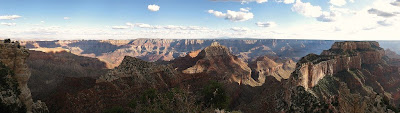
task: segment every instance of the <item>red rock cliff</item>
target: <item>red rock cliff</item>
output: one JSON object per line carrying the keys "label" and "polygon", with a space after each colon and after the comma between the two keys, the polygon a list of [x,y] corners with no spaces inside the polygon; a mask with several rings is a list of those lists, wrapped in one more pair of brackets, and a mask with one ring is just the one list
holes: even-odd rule
{"label": "red rock cliff", "polygon": [[298,77],[296,80],[296,84],[304,87],[307,89],[315,86],[318,82],[320,80],[327,75],[332,75],[344,70],[355,69],[361,69],[361,64],[375,64],[381,62],[382,58],[384,55],[384,49],[380,48],[378,42],[335,42],[329,50],[325,50],[319,55],[311,54],[304,57],[300,60],[295,71],[296,77]]}

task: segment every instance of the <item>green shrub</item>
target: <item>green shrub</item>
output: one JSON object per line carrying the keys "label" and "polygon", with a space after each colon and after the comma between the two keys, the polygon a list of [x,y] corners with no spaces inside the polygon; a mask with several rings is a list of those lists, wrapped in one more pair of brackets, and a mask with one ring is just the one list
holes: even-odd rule
{"label": "green shrub", "polygon": [[[12,96],[13,92],[16,96],[20,95],[21,92],[19,88],[18,89],[18,84],[16,80],[10,77],[7,76],[9,75],[13,76],[15,75],[13,71],[0,62],[0,90],[3,91],[7,91],[7,93],[2,95],[4,98]],[[0,102],[0,113],[24,113],[26,112],[26,108],[25,105],[19,105],[15,103],[10,104],[6,104],[1,101]],[[12,90],[11,91],[11,92],[8,91]]]}
{"label": "green shrub", "polygon": [[140,102],[143,103],[149,103],[147,102],[153,103],[156,98],[158,94],[156,90],[157,89],[148,89],[144,91],[140,97]]}
{"label": "green shrub", "polygon": [[227,95],[224,88],[223,88],[222,84],[214,81],[211,81],[211,83],[205,87],[202,91],[203,100],[206,107],[214,107],[220,109],[225,109],[227,108],[229,104],[229,100],[230,100]]}

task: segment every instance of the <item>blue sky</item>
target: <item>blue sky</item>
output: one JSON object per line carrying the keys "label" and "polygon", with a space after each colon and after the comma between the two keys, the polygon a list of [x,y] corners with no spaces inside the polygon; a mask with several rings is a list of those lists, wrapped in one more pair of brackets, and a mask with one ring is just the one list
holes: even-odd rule
{"label": "blue sky", "polygon": [[36,39],[48,40],[55,39],[123,39],[146,38],[217,38],[221,37],[242,38],[273,38],[296,39],[343,39],[366,40],[389,39],[390,40],[395,39],[400,36],[395,31],[400,28],[398,24],[400,8],[400,0],[390,0],[34,0],[0,0],[0,38],[9,38],[25,40]]}

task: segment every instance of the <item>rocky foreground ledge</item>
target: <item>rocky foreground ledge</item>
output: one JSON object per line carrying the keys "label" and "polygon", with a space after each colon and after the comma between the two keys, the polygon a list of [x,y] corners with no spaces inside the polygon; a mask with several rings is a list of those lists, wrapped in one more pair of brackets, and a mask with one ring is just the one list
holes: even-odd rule
{"label": "rocky foreground ledge", "polygon": [[[26,63],[26,59],[27,59],[29,55],[28,50],[24,47],[20,46],[18,42],[12,42],[9,40],[0,41],[0,63],[5,66],[0,69],[4,69],[1,74],[2,79],[7,81],[1,81],[10,84],[14,83],[11,81],[15,81],[18,83],[10,86],[17,86],[10,93],[10,90],[2,90],[0,97],[1,99],[1,103],[9,107],[12,112],[22,111],[26,110],[27,113],[34,112],[48,112],[46,105],[40,101],[35,103],[33,102],[30,90],[27,85],[27,83],[31,75],[28,67]],[[4,72],[10,72],[8,73],[2,73]],[[3,88],[6,86],[0,86]],[[16,107],[18,109],[13,109]]]}

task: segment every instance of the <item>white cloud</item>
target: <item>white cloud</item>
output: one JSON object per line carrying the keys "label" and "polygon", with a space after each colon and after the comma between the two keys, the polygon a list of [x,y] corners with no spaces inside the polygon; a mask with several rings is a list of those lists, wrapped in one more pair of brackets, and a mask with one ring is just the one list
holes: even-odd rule
{"label": "white cloud", "polygon": [[113,26],[113,29],[128,29],[129,27],[131,28],[136,27],[146,29],[157,29],[174,30],[207,30],[210,29],[206,27],[194,26],[186,26],[170,25],[163,26],[157,25],[153,25],[142,23],[137,23],[133,24],[133,23],[128,22],[124,25],[126,26]]}
{"label": "white cloud", "polygon": [[269,1],[267,0],[241,0],[244,1],[248,2],[255,1],[258,3],[264,3]]}
{"label": "white cloud", "polygon": [[332,6],[330,6],[329,9],[332,13],[333,12],[341,14],[353,15],[356,14],[356,11],[346,8],[339,8]]}
{"label": "white cloud", "polygon": [[295,3],[295,0],[275,0],[276,2],[281,3],[282,2],[286,4],[290,4]]}
{"label": "white cloud", "polygon": [[69,18],[71,17],[65,17],[62,19],[67,20],[71,19]]}
{"label": "white cloud", "polygon": [[387,18],[395,16],[395,14],[387,12],[382,11],[374,8],[372,8],[368,10],[368,13],[373,14],[377,14],[375,15],[383,17]]}
{"label": "white cloud", "polygon": [[[93,39],[97,40],[108,39],[123,39],[146,38],[158,38],[169,39],[198,38],[196,39],[203,38],[216,38],[228,35],[228,32],[222,32],[224,31],[206,29],[205,27],[196,26],[180,26],[175,29],[163,29],[165,28],[157,29],[141,29],[123,30],[119,30],[109,29],[111,28],[106,26],[100,27],[74,26],[64,26],[60,27],[52,26],[46,27],[48,26],[32,26],[30,27],[24,28],[8,27],[10,28],[0,27],[0,37],[5,38],[10,38],[18,40],[18,39],[27,40],[31,39],[38,40],[50,40],[61,39],[65,40],[88,39]],[[182,30],[183,27],[186,30]],[[36,38],[40,36],[40,39]]]}
{"label": "white cloud", "polygon": [[15,26],[17,24],[15,23],[7,23],[4,22],[0,23],[2,25],[11,26]]}
{"label": "white cloud", "polygon": [[240,2],[243,4],[246,3],[254,2],[259,3],[265,3],[269,1],[267,0],[210,0],[213,1],[227,1]]}
{"label": "white cloud", "polygon": [[397,0],[391,3],[393,6],[399,6],[400,8],[400,0]]}
{"label": "white cloud", "polygon": [[207,30],[209,29],[205,27],[195,26],[180,26],[172,25],[168,25],[163,27],[164,29],[175,30]]}
{"label": "white cloud", "polygon": [[249,12],[250,8],[240,8],[240,11],[245,12]]}
{"label": "white cloud", "polygon": [[188,26],[187,29],[190,30],[208,30],[210,28],[205,27],[195,26]]}
{"label": "white cloud", "polygon": [[[330,0],[330,2],[329,3],[336,6],[342,6],[346,4],[347,3],[346,0]],[[353,2],[354,2],[354,1],[353,0]]]}
{"label": "white cloud", "polygon": [[20,18],[22,16],[16,15],[3,15],[5,16],[0,16],[0,20],[12,20]]}
{"label": "white cloud", "polygon": [[160,7],[160,6],[154,4],[152,5],[148,5],[148,10],[155,12],[155,11],[159,11]]}
{"label": "white cloud", "polygon": [[208,13],[213,14],[217,17],[224,17],[227,15],[221,12],[212,10],[208,10]]}
{"label": "white cloud", "polygon": [[338,16],[338,14],[334,12],[323,12],[321,16],[316,18],[318,19],[316,20],[323,22],[332,22],[337,20]]}
{"label": "white cloud", "polygon": [[392,21],[385,20],[381,21],[377,21],[378,24],[384,26],[390,26],[394,24],[394,22]]}
{"label": "white cloud", "polygon": [[141,28],[152,28],[154,27],[148,24],[140,23],[136,23],[135,26]]}
{"label": "white cloud", "polygon": [[285,5],[286,4],[290,4],[295,2],[295,0],[284,0]]}
{"label": "white cloud", "polygon": [[225,13],[219,12],[221,11],[208,10],[208,13],[212,14],[217,17],[224,18],[227,20],[233,21],[235,22],[242,21],[246,21],[252,19],[254,17],[253,13],[249,12],[249,9],[247,9],[241,8],[240,11],[235,11],[227,10],[227,12]]}
{"label": "white cloud", "polygon": [[112,29],[128,29],[130,27],[128,26],[112,26]]}
{"label": "white cloud", "polygon": [[317,17],[321,16],[322,12],[321,10],[322,10],[320,6],[316,6],[310,5],[312,4],[308,2],[306,3],[301,2],[301,0],[297,0],[295,4],[292,6],[291,10],[298,13],[303,15],[307,17]]}
{"label": "white cloud", "polygon": [[40,23],[45,23],[45,21],[40,21]]}
{"label": "white cloud", "polygon": [[248,31],[251,29],[244,27],[233,27],[229,29],[237,32],[243,32]]}
{"label": "white cloud", "polygon": [[274,27],[278,25],[274,22],[257,22],[256,25],[260,27]]}
{"label": "white cloud", "polygon": [[168,25],[163,28],[168,29],[182,29],[182,27],[180,26],[172,25]]}
{"label": "white cloud", "polygon": [[135,24],[128,22],[127,21],[126,25],[132,27],[136,26],[135,25]]}

